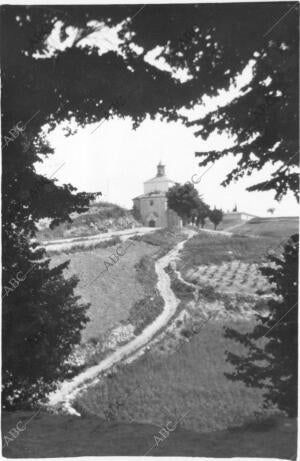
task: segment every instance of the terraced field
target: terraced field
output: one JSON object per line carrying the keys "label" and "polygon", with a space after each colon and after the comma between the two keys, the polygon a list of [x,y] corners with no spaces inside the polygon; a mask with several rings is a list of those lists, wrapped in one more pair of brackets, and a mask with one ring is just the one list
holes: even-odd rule
{"label": "terraced field", "polygon": [[204,285],[209,285],[215,287],[215,289],[224,293],[241,292],[246,294],[263,293],[270,293],[271,287],[266,278],[262,276],[257,267],[257,264],[247,263],[238,260],[234,260],[230,262],[224,262],[218,265],[217,264],[207,265],[200,265],[197,269],[188,271],[188,280]]}

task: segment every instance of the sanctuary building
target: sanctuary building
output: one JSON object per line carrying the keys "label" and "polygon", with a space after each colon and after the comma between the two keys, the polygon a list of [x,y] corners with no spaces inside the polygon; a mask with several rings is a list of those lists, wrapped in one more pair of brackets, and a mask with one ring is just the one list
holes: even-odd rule
{"label": "sanctuary building", "polygon": [[181,220],[175,212],[167,207],[167,202],[166,193],[169,188],[173,186],[175,182],[168,178],[165,173],[165,166],[160,163],[157,166],[157,173],[155,177],[144,182],[144,194],[134,198],[133,201],[135,208],[139,211],[143,225],[149,227],[166,227],[181,226]]}

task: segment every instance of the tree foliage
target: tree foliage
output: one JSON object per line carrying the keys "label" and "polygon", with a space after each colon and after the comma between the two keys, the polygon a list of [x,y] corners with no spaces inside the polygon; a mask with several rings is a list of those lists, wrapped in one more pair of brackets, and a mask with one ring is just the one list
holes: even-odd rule
{"label": "tree foliage", "polygon": [[[2,127],[3,162],[2,167],[3,283],[4,288],[3,311],[3,378],[4,394],[3,403],[6,408],[35,402],[47,393],[57,379],[64,379],[69,371],[65,366],[65,360],[72,347],[80,341],[80,331],[86,321],[87,305],[82,304],[74,294],[76,278],[64,279],[63,272],[67,264],[50,268],[44,250],[37,250],[29,241],[35,235],[38,219],[50,218],[52,226],[71,219],[71,214],[87,211],[90,200],[95,198],[95,194],[80,193],[70,184],[57,186],[54,172],[48,179],[36,173],[34,165],[53,152],[47,141],[47,133],[61,123],[72,121],[81,126],[107,119],[114,114],[122,116],[130,115],[137,124],[149,114],[153,115],[160,112],[166,116],[174,110],[169,101],[162,100],[167,88],[173,90],[179,86],[171,77],[148,64],[124,45],[125,57],[116,52],[101,53],[93,46],[81,46],[82,40],[104,25],[116,25],[125,21],[122,31],[128,26],[126,18],[131,17],[138,11],[136,7],[115,8],[87,7],[4,6],[1,11]],[[58,25],[61,45],[67,37],[69,26],[75,31],[74,40],[67,45],[49,49],[47,40]],[[89,25],[91,21],[97,22],[95,26]],[[67,126],[66,134],[72,133]]]}
{"label": "tree foliage", "polygon": [[200,198],[197,190],[193,184],[189,182],[184,183],[186,184],[181,185],[177,183],[168,190],[166,195],[167,199],[168,207],[176,212],[182,219],[185,225],[198,211],[202,205],[202,201]]}
{"label": "tree foliage", "polygon": [[[182,85],[175,102],[182,102],[188,94],[188,108],[199,102],[204,103],[207,96],[217,96],[221,90],[226,90],[235,85],[236,77],[250,64],[252,69],[252,78],[230,102],[219,106],[203,117],[185,123],[196,128],[195,134],[205,139],[211,134],[217,132],[226,132],[235,138],[234,147],[196,153],[203,158],[199,166],[204,166],[232,153],[236,158],[237,164],[224,180],[222,185],[228,185],[231,181],[260,170],[267,164],[275,166],[272,176],[263,182],[252,185],[248,190],[275,191],[275,196],[278,200],[290,190],[298,197],[298,176],[295,171],[298,161],[299,142],[298,129],[299,87],[298,83],[299,21],[299,4],[290,2],[279,2],[275,3],[229,4],[174,6],[172,10],[165,6],[154,6],[147,10],[148,23],[140,14],[134,26],[135,35],[132,40],[146,51],[160,45],[162,49],[160,56],[175,69],[186,69],[191,79]],[[146,33],[147,24],[154,24],[153,28]],[[164,26],[168,15],[168,28]]]}
{"label": "tree foliage", "polygon": [[136,205],[134,205],[132,209],[132,215],[136,221],[141,222],[142,220],[142,219],[139,207]]}
{"label": "tree foliage", "polygon": [[201,225],[202,229],[205,225],[205,222],[207,217],[209,217],[210,210],[209,206],[205,203],[201,197],[200,197],[198,202],[197,207],[195,210],[195,218],[196,224],[197,226]]}
{"label": "tree foliage", "polygon": [[210,209],[209,216],[210,221],[214,224],[214,228],[216,229],[219,223],[222,221],[223,217],[223,212],[221,209],[213,208],[215,209],[211,210]]}
{"label": "tree foliage", "polygon": [[241,356],[227,351],[227,359],[234,367],[234,372],[226,375],[230,380],[242,380],[248,387],[264,388],[265,405],[275,405],[292,417],[297,416],[297,372],[298,356],[297,352],[298,328],[298,258],[299,236],[294,234],[285,245],[282,257],[270,255],[268,259],[271,264],[261,268],[261,272],[275,285],[275,292],[278,299],[272,299],[269,303],[269,314],[260,313],[256,315],[258,322],[253,331],[244,335],[231,328],[226,328],[225,335],[241,344],[247,348],[248,355]]}
{"label": "tree foliage", "polygon": [[[35,235],[37,220],[50,217],[53,225],[70,220],[71,213],[86,211],[93,194],[80,193],[70,184],[57,186],[54,173],[49,179],[37,174],[34,165],[53,152],[47,141],[47,133],[61,123],[66,123],[66,134],[71,134],[70,121],[81,126],[107,119],[114,115],[131,117],[135,127],[148,116],[152,118],[158,115],[168,120],[186,119],[177,112],[183,106],[192,107],[206,96],[216,96],[220,89],[227,89],[251,58],[255,61],[253,81],[246,87],[242,97],[195,122],[204,137],[215,130],[228,130],[237,136],[237,145],[230,151],[235,155],[242,154],[237,169],[230,173],[227,181],[261,168],[267,161],[284,163],[264,189],[276,189],[278,198],[289,188],[295,192],[297,180],[289,168],[295,164],[296,133],[298,98],[296,75],[297,50],[296,15],[293,11],[272,32],[272,38],[262,36],[284,12],[287,3],[251,4],[136,5],[41,6],[3,6],[1,12],[2,132],[3,159],[2,168],[3,280],[5,286],[14,285],[18,273],[23,279],[13,291],[5,295],[3,306],[3,336],[4,340],[3,369],[6,405],[11,402],[12,376],[18,391],[22,386],[20,401],[24,400],[26,381],[32,386],[58,378],[55,369],[63,371],[64,353],[60,351],[49,368],[39,359],[38,348],[44,353],[57,339],[67,337],[70,345],[79,341],[79,331],[85,321],[86,306],[80,304],[74,295],[75,279],[65,280],[62,275],[63,267],[49,269],[43,249],[38,253],[28,240]],[[105,52],[83,40],[105,27],[118,27],[119,50]],[[162,71],[145,60],[145,55],[155,47],[173,70],[187,70],[190,79],[182,83],[167,71]],[[229,149],[206,154],[202,165],[228,154]],[[51,50],[47,41],[56,28],[60,42]],[[56,294],[57,310],[53,309],[49,289],[50,285]],[[17,366],[23,347],[27,354],[26,364]],[[26,346],[32,334],[39,339],[39,346]],[[57,328],[61,335],[49,337],[42,332],[49,327],[49,333]],[[30,266],[37,259],[36,269],[23,278]],[[68,331],[62,327],[73,309]],[[255,116],[255,110],[263,104],[263,115]],[[29,361],[32,367],[35,383],[30,380]],[[33,311],[41,316],[32,324]],[[74,33],[73,39],[66,40],[71,29]],[[263,84],[269,75],[272,81],[269,85]]]}
{"label": "tree foliage", "polygon": [[[235,98],[228,104],[223,107],[218,107],[203,118],[192,123],[199,128],[195,134],[205,139],[214,132],[226,132],[235,137],[234,147],[206,152],[198,152],[197,155],[203,158],[200,165],[204,166],[232,153],[237,159],[237,166],[227,175],[222,184],[227,185],[232,181],[260,170],[267,164],[273,165],[273,174],[265,181],[254,184],[247,189],[251,191],[260,191],[275,190],[275,199],[280,200],[290,189],[298,200],[299,186],[298,175],[294,168],[299,165],[299,140],[298,119],[299,97],[298,84],[299,78],[298,57],[299,47],[298,24],[298,4],[280,3],[278,11],[278,19],[282,18],[279,24],[268,32],[268,26],[266,21],[264,36],[259,35],[259,40],[253,40],[251,48],[252,52],[251,60],[253,77],[249,83],[244,85],[241,96]],[[266,19],[266,10],[262,19]]]}
{"label": "tree foliage", "polygon": [[[2,382],[3,386],[2,401],[4,409],[19,408],[34,405],[38,401],[43,399],[48,392],[55,388],[55,381],[70,377],[72,373],[72,367],[68,366],[66,361],[74,345],[79,343],[81,336],[80,332],[88,320],[86,313],[89,305],[79,302],[79,296],[74,296],[74,290],[79,280],[74,276],[68,279],[64,279],[63,272],[68,266],[68,261],[55,267],[50,267],[49,260],[42,249],[36,249],[36,244],[29,246],[27,240],[19,241],[15,234],[16,241],[9,246],[3,246],[3,259],[15,276],[8,279],[8,272],[5,265],[3,276],[3,307],[2,336],[3,345],[2,362]],[[14,252],[11,245],[15,245]]]}

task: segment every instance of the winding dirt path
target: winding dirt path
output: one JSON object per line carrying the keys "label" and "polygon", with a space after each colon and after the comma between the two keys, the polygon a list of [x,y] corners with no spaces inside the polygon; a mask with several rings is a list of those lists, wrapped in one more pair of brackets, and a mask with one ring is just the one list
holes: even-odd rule
{"label": "winding dirt path", "polygon": [[91,247],[95,244],[106,241],[114,237],[119,237],[122,241],[126,240],[131,237],[137,235],[143,235],[157,230],[161,228],[137,227],[136,228],[128,229],[117,231],[110,231],[106,233],[99,233],[94,235],[82,237],[65,238],[57,240],[43,241],[38,248],[44,248],[49,251],[62,251],[71,250],[75,246],[81,245],[81,246],[86,248]]}
{"label": "winding dirt path", "polygon": [[185,230],[188,238],[175,246],[168,254],[156,261],[155,268],[158,278],[157,287],[164,301],[164,308],[162,313],[136,337],[128,343],[122,346],[96,365],[89,368],[71,380],[63,382],[59,389],[53,393],[49,395],[49,401],[48,406],[53,407],[60,405],[70,413],[78,414],[72,407],[72,402],[78,393],[96,380],[102,372],[106,371],[119,362],[127,358],[136,352],[148,343],[160,329],[166,325],[175,313],[179,302],[171,289],[169,276],[164,270],[171,261],[175,260],[179,252],[183,247],[187,240],[197,233],[192,230]]}

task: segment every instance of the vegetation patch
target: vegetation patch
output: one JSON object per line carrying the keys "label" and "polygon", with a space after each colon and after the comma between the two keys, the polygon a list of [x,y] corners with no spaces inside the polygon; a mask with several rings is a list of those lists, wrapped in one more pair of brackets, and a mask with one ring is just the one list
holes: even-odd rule
{"label": "vegetation patch", "polygon": [[176,297],[182,301],[189,301],[194,299],[195,288],[185,283],[180,280],[179,279],[175,271],[171,267],[169,264],[165,269],[165,272],[169,275],[171,282],[171,287]]}
{"label": "vegetation patch", "polygon": [[141,258],[139,262],[135,264],[136,278],[137,281],[142,284],[145,289],[145,292],[149,294],[153,293],[157,283],[157,275],[155,269],[155,262],[154,258],[148,255],[146,255]]}
{"label": "vegetation patch", "polygon": [[[242,352],[243,347],[224,337],[222,322],[207,322],[198,334],[191,335],[190,331],[186,331],[186,325],[182,326],[182,341],[168,356],[149,351],[132,363],[119,366],[118,371],[112,378],[105,378],[110,386],[110,398],[112,402],[120,399],[130,389],[138,388],[130,398],[116,412],[115,419],[122,421],[148,422],[159,425],[163,424],[166,415],[162,410],[163,406],[170,413],[180,418],[188,409],[192,409],[182,423],[184,428],[200,432],[207,432],[241,425],[247,418],[252,417],[258,412],[268,413],[263,409],[261,391],[248,388],[241,382],[232,382],[225,377],[224,372],[228,372],[233,369],[225,359],[225,350]],[[102,416],[106,403],[103,394],[103,383],[88,389],[77,398],[77,402],[91,413]],[[250,331],[254,321],[240,321],[229,321],[242,332]]]}
{"label": "vegetation patch", "polygon": [[198,294],[197,301],[206,301],[210,303],[218,302],[222,304],[225,312],[230,313],[241,313],[246,311],[259,312],[264,312],[268,307],[268,300],[269,298],[256,295],[250,295],[242,293],[226,293],[215,290],[217,289],[213,286],[207,285],[200,285],[198,290]]}
{"label": "vegetation patch", "polygon": [[133,335],[132,326],[130,325],[125,326],[121,325],[111,329],[103,334],[90,338],[85,342],[76,346],[65,363],[74,367],[78,367],[79,371],[86,369],[86,368],[97,364],[104,359],[118,347],[129,341]]}
{"label": "vegetation patch", "polygon": [[106,248],[116,245],[122,242],[119,236],[115,236],[107,240],[100,242],[95,243],[91,241],[84,244],[73,245],[71,248],[67,249],[57,250],[51,251],[51,247],[47,248],[47,253],[52,255],[64,253],[62,254],[71,254],[80,252],[89,251],[93,249]]}
{"label": "vegetation patch", "polygon": [[159,229],[159,230],[146,234],[132,237],[132,239],[145,242],[146,243],[154,246],[158,248],[158,250],[155,256],[157,260],[158,259],[166,254],[178,243],[186,238],[185,234],[175,229]]}
{"label": "vegetation patch", "polygon": [[79,281],[76,291],[76,295],[82,296],[83,299],[90,303],[90,307],[88,311],[88,316],[90,320],[82,334],[82,341],[84,342],[90,338],[98,338],[121,322],[128,318],[131,306],[136,302],[149,294],[141,283],[137,280],[135,267],[142,257],[148,255],[153,255],[155,251],[153,247],[142,242],[137,243],[129,247],[125,255],[118,260],[115,264],[106,271],[102,273],[105,268],[104,261],[110,261],[110,256],[112,255],[114,247],[100,248],[82,252],[74,253],[67,256],[64,254],[55,255],[50,262],[54,265],[62,263],[68,259],[70,260],[70,266],[65,270],[67,277],[77,273]]}
{"label": "vegetation patch", "polygon": [[144,288],[146,295],[144,298],[137,301],[130,310],[128,320],[135,328],[134,333],[138,334],[160,314],[163,310],[164,303],[163,299],[156,288],[157,280],[157,275],[155,269],[155,259],[149,256],[145,256],[135,265],[136,273],[136,279]]}
{"label": "vegetation patch", "polygon": [[100,233],[105,233],[112,230],[120,230],[139,225],[132,215],[130,211],[119,206],[108,202],[99,202],[91,205],[88,211],[80,214],[74,212],[71,216],[72,222],[65,222],[58,225],[51,230],[49,226],[49,220],[41,220],[38,225],[40,230],[37,233],[37,239],[40,241],[66,238],[71,237],[81,237],[93,235]]}
{"label": "vegetation patch", "polygon": [[155,295],[145,297],[141,300],[137,301],[131,309],[128,321],[135,326],[134,334],[137,335],[142,332],[144,328],[152,322],[163,310],[164,303],[163,299],[160,295],[154,294]]}
{"label": "vegetation patch", "polygon": [[277,238],[279,239],[286,238],[295,233],[299,233],[299,221],[297,217],[279,217],[277,218],[255,218],[245,223],[240,227],[233,231],[238,234],[243,233],[249,235]]}
{"label": "vegetation patch", "polygon": [[[124,422],[118,423],[113,420],[107,422],[89,412],[82,410],[82,414],[89,416],[80,418],[69,415],[52,415],[42,411],[30,421],[30,430],[23,431],[16,439],[9,443],[3,443],[3,455],[7,458],[48,458],[100,456],[142,456],[153,441],[153,437],[157,432],[157,428],[148,423],[139,424],[130,420],[131,414],[127,414],[127,423],[125,419],[128,406],[123,410],[122,403],[127,397],[131,405],[138,394],[138,388],[132,395],[120,394],[117,405],[121,404],[117,415],[122,414]],[[192,457],[219,458],[221,453],[222,458],[245,457],[253,456],[261,458],[296,459],[297,429],[297,420],[277,417],[278,424],[274,424],[272,428],[267,424],[248,425],[225,431],[198,434],[181,427],[176,427],[176,433],[171,434],[153,450],[153,455],[168,457]],[[20,421],[25,422],[32,418],[32,411],[16,411],[14,412],[4,412],[2,416],[3,434],[8,436],[10,429],[20,427]]]}
{"label": "vegetation patch", "polygon": [[192,278],[194,282],[213,285],[220,291],[227,292],[243,292],[248,294],[261,292],[262,294],[271,292],[271,285],[267,279],[260,272],[258,268],[258,264],[245,263],[245,262],[236,260],[229,262],[223,262],[219,265],[214,264],[209,266],[203,265],[193,272]]}
{"label": "vegetation patch", "polygon": [[234,260],[250,263],[256,263],[268,248],[273,249],[279,241],[273,238],[267,237],[256,238],[237,235],[230,236],[210,233],[200,231],[197,235],[187,241],[181,254],[181,263],[178,268],[185,266],[185,272],[189,268],[197,267],[203,265],[220,264],[223,262],[230,262]]}

